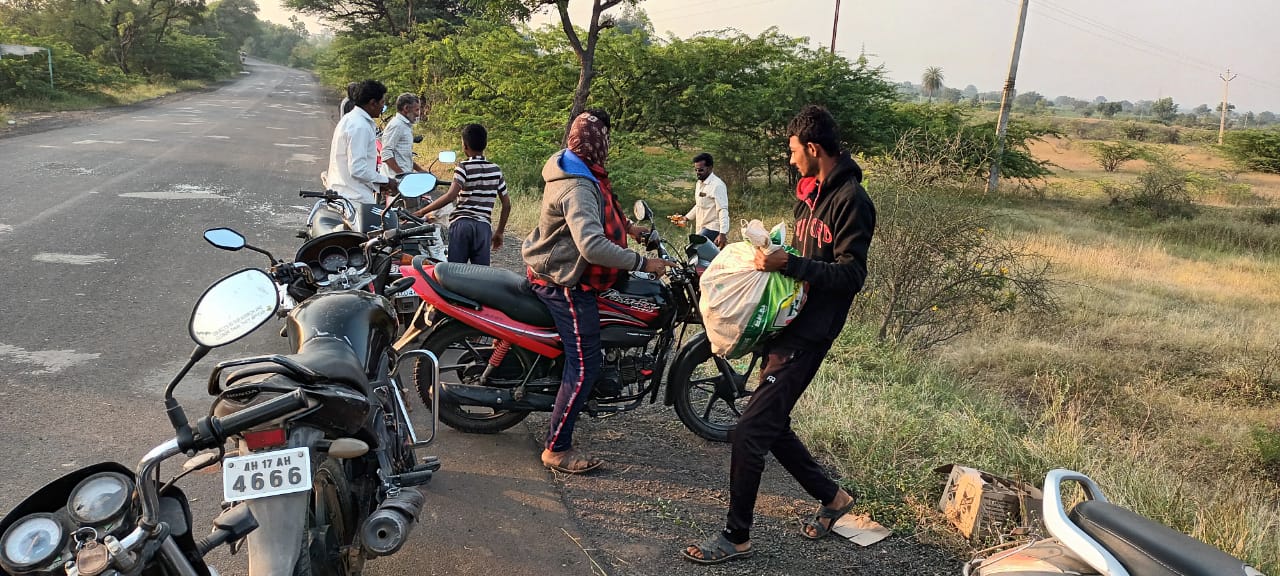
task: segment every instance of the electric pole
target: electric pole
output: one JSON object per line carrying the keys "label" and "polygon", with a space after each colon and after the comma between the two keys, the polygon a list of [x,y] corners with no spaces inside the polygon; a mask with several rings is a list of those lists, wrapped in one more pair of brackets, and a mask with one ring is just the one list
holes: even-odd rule
{"label": "electric pole", "polygon": [[833,30],[831,44],[830,48],[831,54],[835,55],[835,50],[838,27],[838,20],[840,9],[840,0],[836,0],[835,5],[835,11],[833,19]]}
{"label": "electric pole", "polygon": [[998,191],[1000,165],[1005,146],[1008,118],[1016,94],[1015,83],[1017,70],[1029,4],[1029,0],[1021,0],[1019,19],[1013,47],[1012,57],[1007,80],[1003,90],[1001,107],[997,127],[997,143],[986,191],[990,193]]}
{"label": "electric pole", "polygon": [[1237,75],[1232,75],[1229,67],[1224,75],[1219,76],[1224,82],[1224,92],[1221,107],[1221,115],[1219,137],[1218,142],[1219,146],[1223,144],[1226,121],[1229,106],[1228,101],[1229,82],[1237,77]]}

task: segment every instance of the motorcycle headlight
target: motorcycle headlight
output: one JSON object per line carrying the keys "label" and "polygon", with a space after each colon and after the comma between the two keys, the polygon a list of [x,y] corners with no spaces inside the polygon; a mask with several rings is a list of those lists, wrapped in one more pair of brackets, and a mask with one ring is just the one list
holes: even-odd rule
{"label": "motorcycle headlight", "polygon": [[61,524],[49,513],[38,513],[27,516],[14,524],[0,537],[0,562],[9,572],[23,572],[48,566],[65,546],[66,533]]}
{"label": "motorcycle headlight", "polygon": [[106,524],[123,516],[131,501],[133,486],[132,478],[116,472],[103,472],[89,477],[79,483],[72,491],[69,499],[68,510],[72,519],[81,525],[96,526]]}

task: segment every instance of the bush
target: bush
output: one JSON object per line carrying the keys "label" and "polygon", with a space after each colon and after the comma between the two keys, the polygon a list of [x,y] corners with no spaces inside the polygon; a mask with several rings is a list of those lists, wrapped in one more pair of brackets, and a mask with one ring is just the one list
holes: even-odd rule
{"label": "bush", "polygon": [[1226,133],[1222,150],[1230,159],[1242,167],[1251,170],[1270,173],[1280,173],[1280,131],[1272,130],[1239,130]]}
{"label": "bush", "polygon": [[1132,140],[1140,142],[1144,141],[1148,136],[1151,130],[1150,126],[1131,121],[1122,124],[1120,129],[1126,138]]}
{"label": "bush", "polygon": [[1153,151],[1148,156],[1150,167],[1139,175],[1137,183],[1121,184],[1106,181],[1102,185],[1110,200],[1110,205],[1114,208],[1144,215],[1159,220],[1171,218],[1191,218],[1196,214],[1188,187],[1188,171],[1176,166],[1181,156],[1165,151]]}
{"label": "bush", "polygon": [[877,186],[878,221],[874,248],[870,254],[868,283],[855,301],[854,313],[864,322],[878,327],[878,337],[924,350],[972,331],[994,316],[1019,312],[1051,312],[1056,310],[1048,261],[990,227],[997,215],[988,208],[958,203],[899,188],[889,188]]}
{"label": "bush", "polygon": [[1119,141],[1114,143],[1100,142],[1090,143],[1090,153],[1106,172],[1114,172],[1124,164],[1143,157],[1145,150],[1142,146],[1126,141]]}

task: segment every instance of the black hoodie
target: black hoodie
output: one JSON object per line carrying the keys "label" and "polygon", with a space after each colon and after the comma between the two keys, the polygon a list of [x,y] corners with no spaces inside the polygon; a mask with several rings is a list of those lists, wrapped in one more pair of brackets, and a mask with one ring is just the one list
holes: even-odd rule
{"label": "black hoodie", "polygon": [[802,179],[797,188],[798,202],[794,211],[796,220],[793,244],[803,256],[791,255],[783,271],[785,275],[807,282],[807,299],[799,314],[779,335],[780,342],[803,345],[829,345],[843,329],[853,299],[863,286],[867,275],[867,255],[876,224],[875,207],[861,184],[863,174],[861,169],[848,153],[842,153],[826,182],[818,182],[815,177]]}

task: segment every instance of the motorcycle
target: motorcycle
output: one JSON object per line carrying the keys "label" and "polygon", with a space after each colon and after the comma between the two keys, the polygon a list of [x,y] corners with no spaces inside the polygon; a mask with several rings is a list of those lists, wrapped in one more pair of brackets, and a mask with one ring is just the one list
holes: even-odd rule
{"label": "motorcycle", "polygon": [[399,353],[390,348],[398,325],[387,295],[408,287],[408,281],[385,282],[397,240],[424,232],[419,228],[386,230],[369,238],[354,232],[336,232],[312,239],[299,252],[300,262],[280,262],[264,250],[248,245],[241,234],[223,227],[205,231],[206,241],[228,251],[247,249],[266,254],[272,263],[269,272],[273,281],[307,293],[305,299],[287,314],[285,329],[293,354],[257,356],[218,363],[208,381],[208,393],[215,397],[210,415],[224,419],[285,397],[298,396],[307,400],[307,411],[232,433],[238,456],[223,464],[224,497],[231,502],[245,502],[262,527],[247,537],[250,575],[324,574],[358,575],[368,558],[393,554],[402,547],[425,502],[418,486],[429,482],[441,464],[433,456],[418,461],[415,451],[433,442],[439,422],[433,418],[430,437],[421,441],[410,420],[403,390],[396,378],[398,362],[414,358],[430,384],[436,359],[424,350]]}
{"label": "motorcycle", "polygon": [[[1066,469],[1054,469],[1046,475],[1043,491],[1042,517],[1047,536],[1009,542],[978,552],[962,569],[963,576],[1049,576],[1063,574],[1084,576],[1263,576],[1259,571],[1214,547],[1109,502],[1097,484],[1086,475]],[[1075,481],[1086,497],[1068,511],[1063,495],[1064,484]]]}
{"label": "motorcycle", "polygon": [[[438,381],[425,369],[414,372],[418,393],[425,402],[439,402],[441,422],[462,432],[496,433],[514,426],[534,411],[551,412],[563,373],[563,346],[550,315],[524,276],[500,268],[452,263],[431,264],[419,256],[402,273],[415,279],[414,289],[425,302],[395,347],[428,349],[441,361]],[[699,277],[719,250],[704,237],[693,234],[685,251],[687,259],[668,271],[663,282],[643,273],[629,273],[614,288],[598,294],[604,367],[583,412],[599,418],[635,409],[646,400],[655,403],[664,373],[667,377],[663,405],[673,406],[680,420],[697,435],[713,441],[726,441],[755,385],[749,378],[760,358],[753,356],[745,367],[712,355],[706,336],[701,331],[684,341],[688,328],[702,324],[697,305],[700,296]],[[644,243],[645,249],[671,261],[665,242],[652,225]],[[653,213],[644,201],[635,204],[636,221],[652,223]],[[434,395],[437,384],[443,396]]]}
{"label": "motorcycle", "polygon": [[[315,401],[303,391],[283,394],[233,414],[206,416],[192,426],[172,393],[180,380],[214,348],[232,343],[250,333],[274,315],[279,302],[271,279],[261,271],[249,269],[225,277],[206,289],[194,308],[187,330],[197,346],[164,392],[164,402],[177,436],[150,450],[133,471],[116,462],[103,462],[82,468],[45,485],[10,511],[0,522],[0,575],[118,575],[211,576],[217,574],[202,558],[221,544],[233,544],[256,532],[260,522],[244,503],[227,506],[214,521],[212,534],[197,541],[189,501],[174,484],[188,473],[223,462],[225,440],[276,420],[297,416],[315,407]],[[162,484],[159,475],[161,463],[183,452],[192,456],[177,476]]]}

